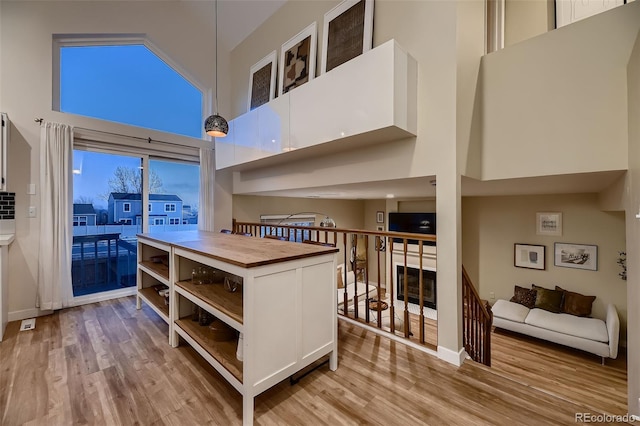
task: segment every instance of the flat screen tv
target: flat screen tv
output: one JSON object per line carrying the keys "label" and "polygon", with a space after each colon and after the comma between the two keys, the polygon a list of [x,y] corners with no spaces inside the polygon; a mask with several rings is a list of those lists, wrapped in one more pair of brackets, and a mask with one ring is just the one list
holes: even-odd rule
{"label": "flat screen tv", "polygon": [[[394,232],[403,232],[436,235],[436,213],[419,213],[397,212],[389,212],[389,231]],[[408,240],[408,244],[417,244],[417,240]],[[394,242],[403,242],[402,238],[394,238]],[[435,245],[435,242],[425,242],[425,245]]]}

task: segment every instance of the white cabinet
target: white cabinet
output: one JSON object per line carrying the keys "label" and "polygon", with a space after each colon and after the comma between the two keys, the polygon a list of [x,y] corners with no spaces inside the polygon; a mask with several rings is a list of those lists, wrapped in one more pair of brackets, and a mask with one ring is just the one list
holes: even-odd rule
{"label": "white cabinet", "polygon": [[624,4],[624,0],[555,0],[556,12],[556,27],[558,28],[589,17]]}
{"label": "white cabinet", "polygon": [[[367,143],[376,143],[396,140],[417,134],[417,62],[393,40],[391,40],[367,52],[254,110],[242,115],[231,121],[229,135],[216,141],[216,169],[242,165],[268,158],[272,161],[278,161],[277,155],[300,149],[337,142],[331,146],[344,150],[350,141],[363,141]],[[284,154],[279,160],[287,161]]]}
{"label": "white cabinet", "polygon": [[0,191],[7,191],[7,151],[9,140],[9,131],[10,125],[7,114],[3,113],[0,113],[1,124],[0,141]]}
{"label": "white cabinet", "polygon": [[14,235],[0,235],[0,342],[2,341],[5,329],[8,322],[8,247],[14,239]]}
{"label": "white cabinet", "polygon": [[[243,425],[253,425],[254,397],[324,356],[329,355],[329,368],[334,371],[337,367],[337,308],[335,299],[336,277],[336,248],[219,233],[194,231],[138,235],[138,300],[149,304],[169,325],[169,342],[176,347],[183,341],[190,345],[208,362],[243,396]],[[170,288],[168,312],[154,297],[153,285],[164,284]],[[206,283],[200,284],[192,277],[201,270],[206,272]],[[234,292],[225,289],[225,277],[239,284]],[[169,258],[168,267],[157,261],[167,254]],[[216,318],[210,325],[206,323],[207,318]],[[226,330],[220,339],[219,329]]]}

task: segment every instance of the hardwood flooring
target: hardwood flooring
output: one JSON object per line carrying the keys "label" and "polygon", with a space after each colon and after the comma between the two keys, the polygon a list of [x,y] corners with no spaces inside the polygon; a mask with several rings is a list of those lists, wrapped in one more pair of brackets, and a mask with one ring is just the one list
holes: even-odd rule
{"label": "hardwood flooring", "polygon": [[[494,368],[488,368],[469,361],[457,368],[426,354],[348,323],[339,321],[339,368],[332,373],[325,364],[293,385],[285,381],[257,396],[255,406],[255,424],[262,425],[346,425],[364,424],[387,425],[484,425],[563,425],[574,424],[575,412],[626,414],[626,371],[623,363],[618,362],[602,367],[598,358],[566,353],[562,349],[498,332],[494,334]],[[38,319],[35,331],[18,332],[19,322],[10,323],[0,349],[0,424],[4,426],[23,425],[228,425],[241,424],[241,396],[187,345],[173,349],[167,343],[168,326],[147,307],[136,312],[134,296],[63,310]]]}

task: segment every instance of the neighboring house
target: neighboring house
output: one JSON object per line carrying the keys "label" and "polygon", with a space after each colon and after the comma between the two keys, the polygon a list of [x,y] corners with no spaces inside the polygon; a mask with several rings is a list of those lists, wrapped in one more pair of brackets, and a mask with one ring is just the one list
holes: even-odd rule
{"label": "neighboring house", "polygon": [[192,205],[183,205],[182,214],[182,224],[197,224],[198,222],[198,214],[197,210],[194,211],[191,206]]}
{"label": "neighboring house", "polygon": [[[108,224],[140,225],[142,222],[142,207],[141,194],[119,193],[111,193],[108,202]],[[182,224],[182,212],[183,210],[182,199],[176,195],[166,194],[150,194],[150,199],[147,207],[149,214],[150,225],[177,225]]]}
{"label": "neighboring house", "polygon": [[73,226],[96,226],[97,222],[97,215],[95,210],[92,204],[79,204],[73,203]]}

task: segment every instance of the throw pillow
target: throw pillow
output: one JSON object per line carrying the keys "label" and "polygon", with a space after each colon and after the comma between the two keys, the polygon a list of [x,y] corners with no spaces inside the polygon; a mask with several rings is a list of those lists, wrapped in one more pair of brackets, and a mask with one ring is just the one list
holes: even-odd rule
{"label": "throw pillow", "polygon": [[531,309],[535,306],[536,298],[536,290],[524,288],[516,285],[514,288],[514,296],[509,301],[520,304],[530,309]]}
{"label": "throw pillow", "polygon": [[560,313],[561,311],[563,296],[564,295],[562,291],[547,289],[541,287],[535,286],[536,292],[536,298],[535,307],[556,313]]}
{"label": "throw pillow", "polygon": [[591,316],[592,305],[597,296],[586,296],[579,293],[568,291],[556,286],[555,289],[564,292],[564,299],[562,307],[562,312],[582,317]]}

